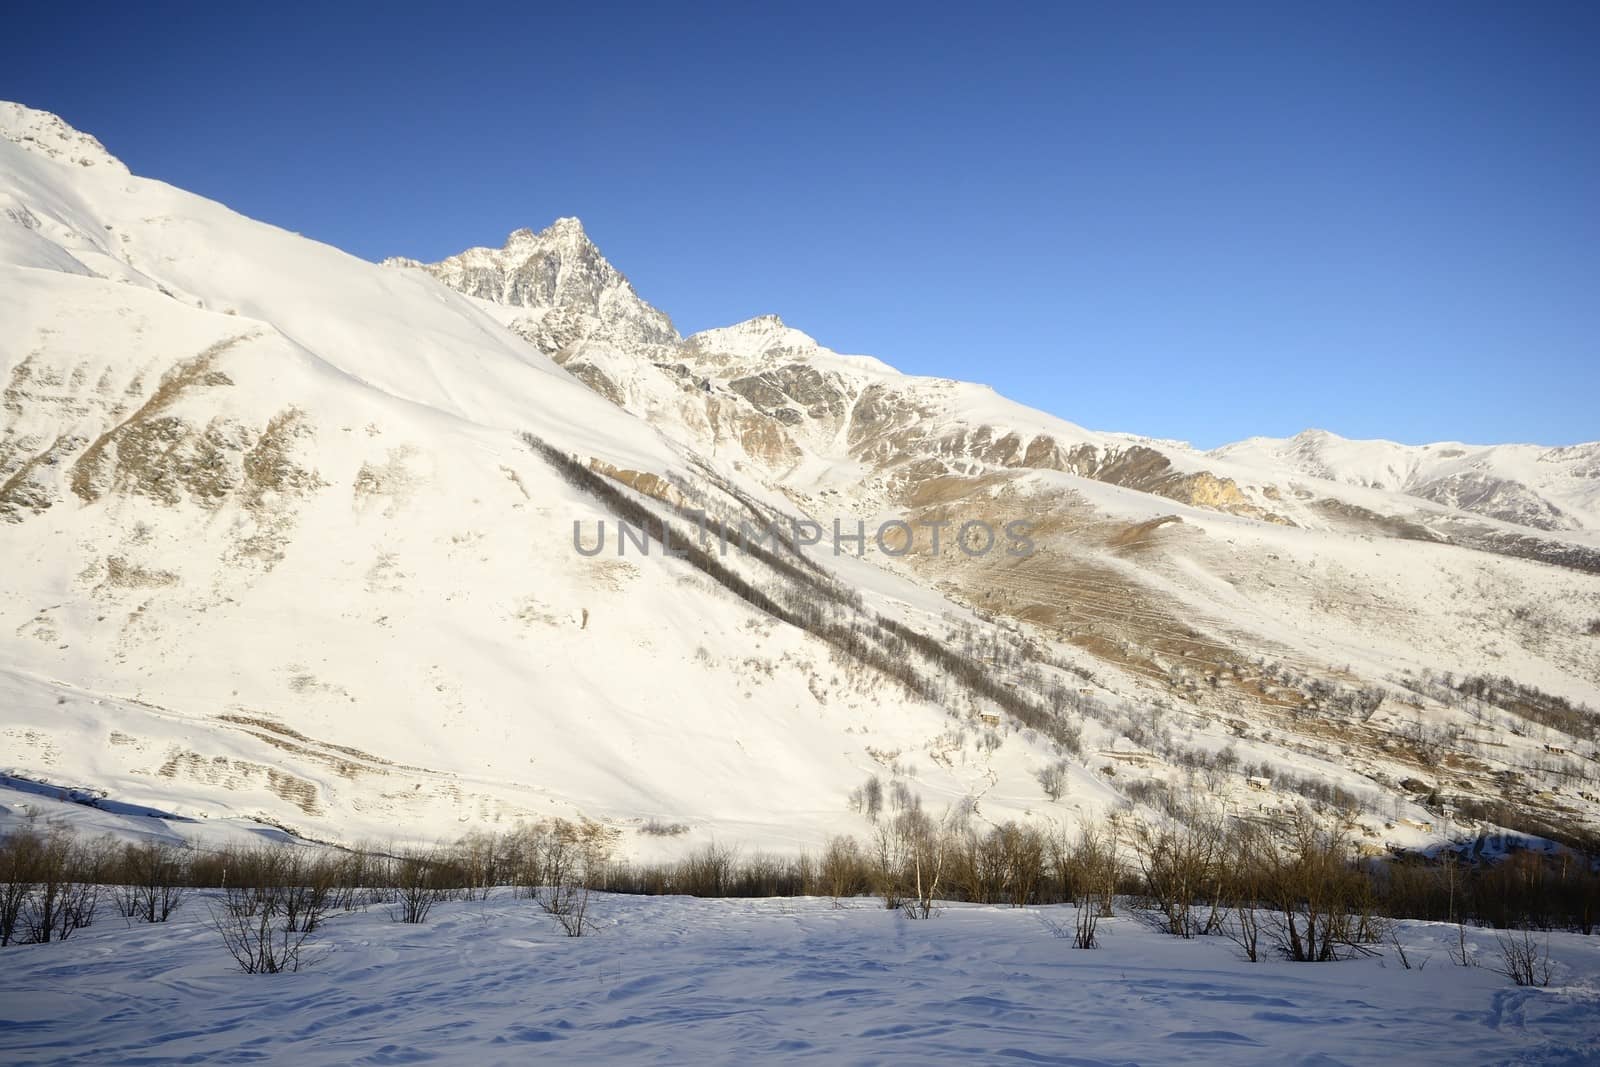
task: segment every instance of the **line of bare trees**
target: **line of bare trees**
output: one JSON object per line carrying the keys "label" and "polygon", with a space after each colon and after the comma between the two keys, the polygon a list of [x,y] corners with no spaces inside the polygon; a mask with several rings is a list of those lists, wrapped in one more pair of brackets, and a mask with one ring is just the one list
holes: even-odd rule
{"label": "line of bare trees", "polygon": [[9,836],[0,850],[0,947],[14,942],[43,943],[68,939],[75,931],[93,924],[99,904],[103,877],[108,866],[106,850],[83,844],[69,831],[57,827],[43,833],[25,829]]}
{"label": "line of bare trees", "polygon": [[1460,929],[1459,964],[1470,965],[1465,926],[1493,926],[1502,931],[1502,972],[1516,980],[1548,980],[1548,952],[1539,952],[1539,933],[1563,928],[1592,934],[1600,896],[1597,854],[1522,851],[1494,862],[1472,862],[1450,851],[1435,857],[1361,858],[1347,835],[1305,811],[1277,825],[1189,810],[1143,822],[1123,813],[1073,831],[1010,822],[984,827],[960,806],[935,815],[913,797],[899,799],[864,838],[836,836],[817,855],[774,856],[712,843],[669,863],[637,864],[613,860],[619,831],[591,820],[546,820],[498,833],[475,833],[433,849],[340,849],[282,844],[206,851],[161,841],[130,843],[80,837],[60,826],[22,828],[0,841],[0,943],[61,941],[92,922],[106,900],[128,921],[165,922],[201,887],[210,922],[242,970],[297,970],[313,937],[330,914],[382,907],[395,922],[424,923],[441,900],[480,899],[502,886],[548,913],[570,937],[594,931],[593,893],[678,894],[707,897],[820,895],[840,903],[869,896],[915,920],[935,918],[946,900],[1005,905],[1075,904],[1072,922],[1057,929],[1080,949],[1098,946],[1100,921],[1121,912],[1175,937],[1226,937],[1251,961],[1270,955],[1305,962],[1334,961],[1399,946],[1388,919],[1406,917],[1452,922]]}
{"label": "line of bare trees", "polygon": [[435,904],[450,899],[483,899],[494,887],[509,886],[550,914],[570,937],[592,931],[591,893],[604,879],[618,831],[589,820],[553,819],[520,826],[508,834],[470,834],[452,845],[420,849],[344,849],[288,843],[205,850],[161,839],[127,843],[108,836],[85,838],[64,825],[25,826],[0,839],[0,945],[61,941],[93,923],[107,901],[126,922],[166,923],[198,889],[213,890],[204,901],[209,922],[242,970],[258,974],[297,970],[306,961],[308,941],[331,913],[384,907],[396,923],[426,923]]}

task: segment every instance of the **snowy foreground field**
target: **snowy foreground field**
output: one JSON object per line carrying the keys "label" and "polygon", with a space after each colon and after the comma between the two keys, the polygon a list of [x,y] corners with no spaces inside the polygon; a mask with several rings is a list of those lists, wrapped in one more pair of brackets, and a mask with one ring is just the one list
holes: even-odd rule
{"label": "snowy foreground field", "polygon": [[1103,924],[1104,948],[1078,952],[1049,932],[1071,909],[952,906],[931,922],[912,921],[860,899],[841,909],[822,899],[740,901],[602,896],[595,934],[571,940],[531,904],[503,896],[488,901],[442,903],[423,927],[394,923],[383,908],[329,919],[310,968],[289,975],[238,974],[208,922],[204,898],[188,901],[168,926],[127,925],[106,917],[66,943],[0,949],[0,1062],[10,1064],[107,1063],[527,1063],[537,1054],[565,1062],[1098,1063],[1359,1064],[1600,1063],[1600,938],[1552,934],[1555,977],[1549,989],[1517,988],[1492,971],[1493,932],[1468,931],[1485,967],[1452,967],[1444,947],[1454,928],[1409,922],[1400,931],[1417,971],[1392,958],[1328,964],[1243,963],[1223,939],[1175,940],[1123,917]]}

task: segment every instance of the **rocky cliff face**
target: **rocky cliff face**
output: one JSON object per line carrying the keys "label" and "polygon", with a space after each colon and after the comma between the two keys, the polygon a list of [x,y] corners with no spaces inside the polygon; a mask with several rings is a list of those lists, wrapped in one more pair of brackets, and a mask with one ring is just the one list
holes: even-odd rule
{"label": "rocky cliff face", "polygon": [[501,249],[473,248],[434,264],[399,258],[386,261],[386,265],[423,269],[459,292],[524,312],[512,321],[516,330],[549,355],[589,339],[626,347],[676,344],[680,339],[668,316],[642,300],[625,277],[610,264],[590,240],[577,218],[560,218],[539,233],[525,228],[511,233]]}

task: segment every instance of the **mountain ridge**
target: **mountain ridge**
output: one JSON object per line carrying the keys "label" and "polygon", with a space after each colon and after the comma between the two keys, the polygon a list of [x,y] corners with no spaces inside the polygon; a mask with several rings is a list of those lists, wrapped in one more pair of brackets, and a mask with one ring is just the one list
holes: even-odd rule
{"label": "mountain ridge", "polygon": [[[1366,488],[1398,491],[1415,498],[1541,531],[1600,529],[1600,442],[1545,449],[1532,445],[1463,446],[1456,443],[1404,446],[1382,441],[1355,442],[1312,428],[1288,439],[1250,438],[1208,450],[1140,435],[1075,430],[1074,442],[1117,440],[1160,452],[1169,466],[1190,475],[1209,475],[1206,485],[1234,486],[1211,495],[1261,515],[1274,512],[1268,501],[1237,486],[1271,477],[1261,470],[1242,477],[1213,469],[1217,461],[1242,461],[1292,474]],[[646,327],[629,331],[592,325],[598,311],[587,301],[567,299],[545,287],[547,311],[511,318],[508,326],[562,362],[582,354],[573,349],[591,343],[628,350],[654,345],[677,349],[672,357],[653,349],[645,355],[655,363],[683,357],[695,382],[705,382],[717,371],[789,362],[840,365],[922,382],[871,356],[842,356],[772,313],[682,337]],[[515,287],[519,267],[494,250],[472,249],[434,264],[388,259],[387,264],[425,270],[456,290],[500,305],[527,307],[528,292]],[[523,244],[557,260],[565,256],[602,260],[632,299],[615,310],[618,317],[670,318],[640,298],[588,239],[579,220],[568,217],[537,233],[528,229],[515,230],[506,247]],[[591,352],[572,369],[613,400],[622,395]],[[1448,471],[1419,475],[1420,456],[1439,462],[1460,450],[1474,457]],[[1538,480],[1530,472],[1533,461],[1557,461],[1564,469],[1559,475]],[[1386,476],[1371,472],[1371,454],[1380,451],[1390,457]],[[572,326],[564,313],[576,305],[587,320]],[[472,260],[484,274],[466,275],[460,263]],[[1074,463],[1080,473],[1112,464]],[[1030,421],[1057,419],[1039,410],[1026,417]],[[1330,462],[1326,453],[1343,449],[1344,462]],[[567,242],[558,250],[550,237],[560,230]],[[993,390],[977,383],[952,383],[974,389]],[[1408,470],[1394,470],[1395,457]],[[1280,497],[1290,488],[1276,483]]]}

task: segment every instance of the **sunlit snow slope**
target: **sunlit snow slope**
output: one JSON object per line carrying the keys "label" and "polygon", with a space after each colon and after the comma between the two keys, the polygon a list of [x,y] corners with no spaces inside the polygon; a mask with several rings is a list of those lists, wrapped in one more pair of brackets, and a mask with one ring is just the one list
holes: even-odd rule
{"label": "sunlit snow slope", "polygon": [[[1517,800],[1563,827],[1594,819],[1592,716],[1553,726],[1502,694],[1465,705],[1424,671],[1505,674],[1555,700],[1600,704],[1599,565],[1581,459],[1526,489],[1568,519],[1520,525],[1417,483],[1389,485],[1255,441],[1210,455],[1167,442],[1089,431],[964,383],[907,377],[871,357],[837,355],[772,316],[682,339],[569,220],[436,264],[371,264],[128,172],[95,141],[46,114],[7,103],[0,118],[0,772],[196,818],[255,818],[328,839],[443,837],[482,824],[577,812],[633,829],[631,851],[679,845],[660,829],[790,849],[867,825],[850,798],[871,776],[978,819],[1074,820],[1176,793],[1259,810],[1331,796],[1357,813],[1373,845],[1431,839],[1442,797]],[[856,559],[817,549],[683,559],[575,551],[572,525],[635,515],[685,531],[695,510],[722,520],[1032,519],[1040,550],[1031,560],[927,552]],[[1064,760],[1066,795],[1046,797],[1035,775]],[[1279,775],[1269,797],[1246,787],[1253,765]],[[1428,811],[1406,780],[1434,786]],[[13,814],[27,796],[0,791]]]}

